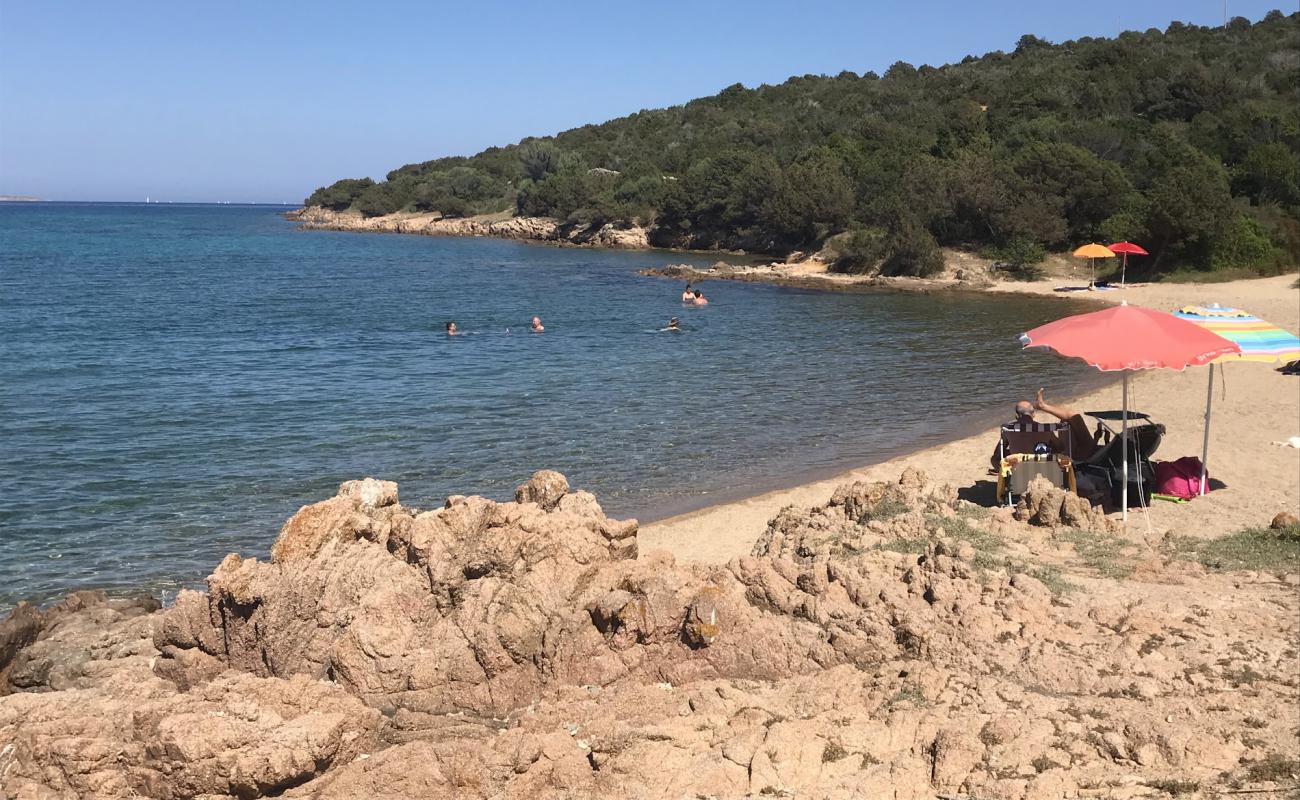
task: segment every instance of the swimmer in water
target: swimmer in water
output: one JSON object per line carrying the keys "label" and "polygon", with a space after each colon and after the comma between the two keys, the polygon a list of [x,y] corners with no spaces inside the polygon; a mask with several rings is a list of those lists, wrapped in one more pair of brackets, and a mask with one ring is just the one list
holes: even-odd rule
{"label": "swimmer in water", "polygon": [[536,316],[531,318],[530,330],[535,333],[543,332],[545,329],[541,322],[540,317]]}
{"label": "swimmer in water", "polygon": [[449,321],[445,323],[446,334],[449,336],[454,336],[459,335],[457,327],[455,321]]}
{"label": "swimmer in water", "polygon": [[691,285],[688,281],[680,299],[682,303],[689,303],[693,302],[694,298]]}
{"label": "swimmer in water", "polygon": [[702,306],[707,305],[709,301],[703,297],[702,293],[698,290],[694,290],[691,304],[697,306]]}
{"label": "swimmer in water", "polygon": [[680,332],[679,319],[676,317],[672,317],[668,322],[666,327],[661,329],[661,331],[668,332]]}

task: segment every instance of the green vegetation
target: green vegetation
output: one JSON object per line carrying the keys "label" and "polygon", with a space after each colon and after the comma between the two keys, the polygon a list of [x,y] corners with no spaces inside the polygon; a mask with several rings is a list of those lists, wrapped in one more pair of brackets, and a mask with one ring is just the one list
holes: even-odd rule
{"label": "green vegetation", "polygon": [[850,755],[839,742],[830,741],[825,745],[822,757],[822,762],[826,763],[838,761]]}
{"label": "green vegetation", "polygon": [[1042,565],[1029,569],[1028,574],[1042,583],[1052,594],[1057,596],[1078,590],[1078,586],[1065,578],[1061,568],[1051,565]]}
{"label": "green vegetation", "polygon": [[1103,577],[1121,579],[1129,577],[1135,569],[1135,564],[1123,555],[1123,550],[1127,543],[1122,539],[1111,534],[1073,529],[1067,529],[1057,533],[1057,537],[1072,544],[1083,563]]}
{"label": "green vegetation", "polygon": [[1042,272],[1036,267],[1045,259],[1046,251],[1040,244],[1025,236],[1016,236],[1004,244],[985,247],[980,254],[993,261],[1004,269],[1009,277],[1020,280],[1036,280]]}
{"label": "green vegetation", "polygon": [[1215,539],[1207,540],[1179,537],[1172,540],[1173,553],[1178,557],[1197,561],[1209,569],[1217,571],[1244,570],[1280,570],[1288,572],[1300,572],[1300,529],[1294,526],[1286,529],[1250,528]]}
{"label": "green vegetation", "polygon": [[1300,761],[1274,752],[1258,762],[1247,765],[1247,777],[1253,781],[1280,781],[1292,778],[1300,777]]}
{"label": "green vegetation", "polygon": [[1300,105],[1293,102],[1300,73],[1300,15],[1273,11],[1255,25],[1240,17],[1217,29],[1174,22],[1166,28],[1050,44],[1027,34],[1011,53],[995,52],[939,67],[896,63],[882,75],[804,76],[752,89],[733,84],[717,95],[483,152],[408,165],[390,172],[385,183],[347,179],[316,191],[305,202],[374,215],[407,208],[457,215],[508,210],[578,223],[652,224],[653,244],[779,253],[816,247],[845,232],[837,267],[854,273],[881,267],[887,274],[928,275],[940,267],[939,245],[987,249],[1016,270],[1030,270],[1044,251],[1063,251],[1086,241],[1135,240],[1153,254],[1130,261],[1129,275],[1227,270],[1278,273],[1300,261]]}
{"label": "green vegetation", "polygon": [[[975,553],[971,563],[982,579],[996,571],[1004,571],[1009,574],[1024,573],[1040,581],[1055,596],[1078,590],[1077,586],[1065,578],[1061,570],[1056,566],[1027,563],[1006,554],[1004,541],[982,527],[971,524],[972,520],[981,519],[988,515],[987,509],[975,506],[961,506],[956,516],[948,517],[937,514],[926,515],[927,526],[942,531],[943,536],[972,545]],[[914,538],[893,539],[881,543],[874,549],[917,555],[923,554],[937,541],[928,535]]]}
{"label": "green vegetation", "polygon": [[1200,790],[1200,783],[1195,781],[1188,781],[1177,779],[1159,779],[1146,781],[1145,785],[1171,796],[1178,796],[1195,793]]}
{"label": "green vegetation", "polygon": [[930,704],[923,691],[920,687],[910,684],[906,684],[899,689],[885,704],[887,710],[892,710],[895,705],[905,702],[909,703],[916,707],[927,708]]}
{"label": "green vegetation", "polygon": [[904,500],[891,496],[887,496],[882,498],[872,506],[864,510],[857,519],[858,524],[866,524],[872,521],[885,521],[910,511],[910,507]]}

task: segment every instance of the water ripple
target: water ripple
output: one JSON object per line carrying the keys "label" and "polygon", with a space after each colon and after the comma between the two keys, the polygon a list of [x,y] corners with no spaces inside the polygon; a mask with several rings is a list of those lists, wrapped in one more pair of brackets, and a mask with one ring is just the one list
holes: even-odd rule
{"label": "water ripple", "polygon": [[[537,467],[559,468],[616,514],[651,516],[936,444],[973,425],[990,421],[1039,385],[1077,385],[1090,377],[1070,363],[1019,354],[1013,334],[1068,311],[1056,300],[822,294],[743,284],[708,283],[709,308],[681,308],[676,284],[636,277],[635,269],[684,257],[558,249],[500,241],[299,232],[267,208],[0,204],[0,464],[0,610],[22,597],[47,598],[85,585],[172,592],[201,579],[228,551],[264,557],[281,522],[301,505],[327,497],[340,481],[370,474],[400,481],[403,502],[427,509],[454,492],[504,497]],[[682,316],[685,334],[649,334],[671,316]],[[449,340],[441,331],[448,318],[473,335]],[[525,328],[534,312],[543,316],[547,333],[533,336]]]}

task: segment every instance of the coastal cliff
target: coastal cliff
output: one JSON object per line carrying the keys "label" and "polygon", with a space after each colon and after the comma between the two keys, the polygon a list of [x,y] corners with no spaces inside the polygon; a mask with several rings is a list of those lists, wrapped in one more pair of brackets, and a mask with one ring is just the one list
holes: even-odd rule
{"label": "coastal cliff", "polygon": [[1035,562],[1062,530],[1112,542],[1116,524],[1045,482],[1032,487],[1020,509],[987,512],[910,468],[897,481],[845,484],[822,506],[783,509],[757,538],[751,554],[722,565],[678,564],[667,552],[640,553],[637,521],[609,519],[595,499],[552,471],[537,472],[508,503],[457,495],[433,512],[402,506],[395,483],[368,479],[343,483],[335,497],[301,508],[282,528],[267,562],[228,555],[207,580],[207,592],[183,591],[172,608],[83,592],[46,611],[22,605],[0,626],[0,778],[6,796],[123,798],[398,797],[473,798],[739,796],[897,797],[978,796],[1033,800],[1081,795],[1135,797],[1162,785],[1275,787],[1295,767],[1296,687],[1288,622],[1298,611],[1292,587],[1265,577],[1211,575],[1185,562],[1144,561],[1143,578],[1122,585],[1070,566],[1067,578]]}
{"label": "coastal cliff", "polygon": [[398,213],[368,218],[355,211],[336,212],[317,206],[308,206],[285,214],[286,218],[298,222],[301,229],[414,234],[436,236],[489,237],[541,242],[564,245],[628,249],[646,249],[650,247],[645,228],[630,225],[622,227],[609,223],[598,225],[568,225],[552,218],[511,216],[503,214],[448,219],[436,213]]}

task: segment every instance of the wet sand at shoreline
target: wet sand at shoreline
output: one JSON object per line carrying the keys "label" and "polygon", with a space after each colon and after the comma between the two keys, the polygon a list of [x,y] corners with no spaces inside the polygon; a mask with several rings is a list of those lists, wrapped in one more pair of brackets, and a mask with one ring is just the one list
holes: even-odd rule
{"label": "wet sand at shoreline", "polygon": [[[1300,434],[1300,377],[1283,375],[1267,364],[1231,363],[1216,371],[1208,467],[1212,478],[1225,486],[1187,504],[1156,503],[1148,514],[1153,536],[1172,531],[1185,536],[1212,537],[1253,525],[1266,525],[1276,512],[1300,510],[1300,451],[1270,444]],[[996,431],[989,431],[830,478],[719,505],[645,525],[641,532],[642,550],[666,549],[685,561],[722,562],[747,553],[769,519],[785,506],[824,504],[837,485],[856,480],[893,480],[907,466],[919,467],[938,480],[955,485],[974,498],[992,496],[991,476],[986,475],[988,457],[996,441]],[[1300,328],[1300,290],[1294,289],[1295,275],[1215,284],[1146,284],[1103,293],[1066,293],[1059,296],[1093,299],[1100,304],[1125,302],[1168,311],[1184,305],[1214,303],[1241,308],[1293,332]],[[1182,373],[1158,370],[1141,372],[1131,379],[1131,407],[1166,425],[1169,430],[1155,458],[1162,461],[1201,453],[1208,370],[1193,367]],[[1053,396],[1048,386],[1048,399],[1084,411],[1118,409],[1122,404],[1118,385],[1075,398]],[[1050,295],[1056,283],[999,283],[993,290]],[[1140,513],[1130,515],[1130,536],[1147,537],[1146,525]],[[1010,408],[1018,397],[989,397],[989,405]],[[1045,353],[1023,353],[1024,358],[1055,358]],[[1079,370],[1091,369],[1079,361]]]}

